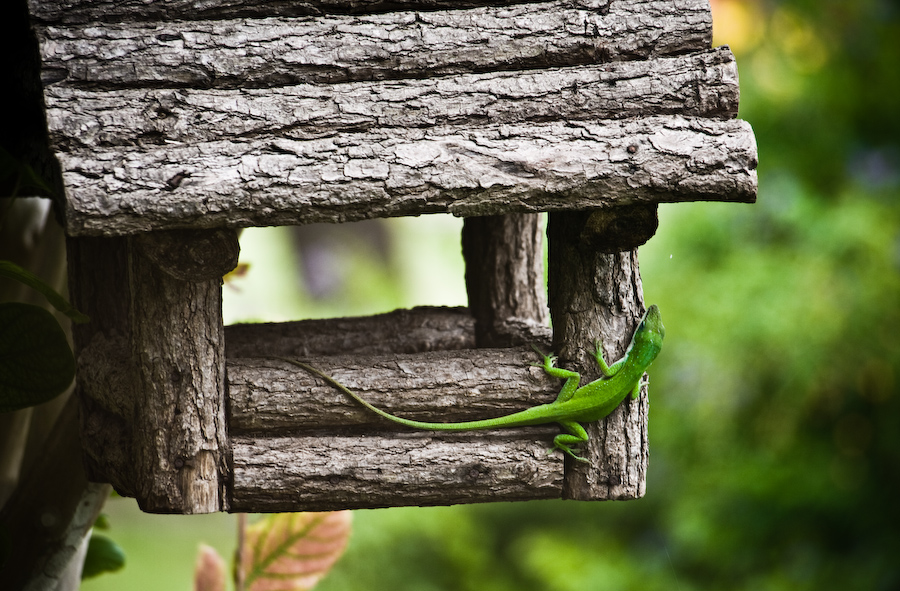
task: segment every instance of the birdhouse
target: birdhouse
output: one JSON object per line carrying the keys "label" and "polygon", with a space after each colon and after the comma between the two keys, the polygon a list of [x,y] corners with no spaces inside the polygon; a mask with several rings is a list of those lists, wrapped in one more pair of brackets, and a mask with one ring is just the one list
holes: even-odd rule
{"label": "birdhouse", "polygon": [[[85,462],[91,480],[109,483],[149,512],[178,513],[291,511],[558,498],[594,500],[638,498],[645,493],[648,388],[589,429],[585,464],[549,450],[557,425],[456,433],[409,430],[384,421],[317,377],[281,358],[305,359],[388,411],[413,419],[450,422],[498,416],[554,400],[562,383],[544,373],[530,344],[555,351],[563,365],[597,377],[592,342],[602,338],[607,360],[621,356],[644,309],[636,251],[657,229],[657,204],[692,201],[753,202],[756,195],[756,145],[750,125],[736,118],[739,94],[736,62],[728,47],[713,48],[711,15],[707,0],[561,0],[526,3],[496,0],[120,1],[28,0],[40,56],[50,155],[58,162],[59,208],[67,236],[71,299],[93,322],[75,329]],[[237,228],[349,221],[437,213],[462,216],[468,308],[418,308],[365,317],[223,327],[221,311],[221,277],[238,263]],[[548,212],[549,290],[544,285],[541,212]]]}

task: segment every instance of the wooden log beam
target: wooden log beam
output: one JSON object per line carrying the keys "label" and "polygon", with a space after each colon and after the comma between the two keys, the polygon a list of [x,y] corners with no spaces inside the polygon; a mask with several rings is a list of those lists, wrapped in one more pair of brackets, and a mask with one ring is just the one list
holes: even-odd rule
{"label": "wooden log beam", "polygon": [[313,511],[414,505],[421,506],[560,498],[563,475],[563,458],[546,454],[556,430],[549,426],[531,427],[528,434],[511,429],[501,434],[485,435],[459,434],[452,439],[426,432],[395,434],[391,437],[318,435],[260,438],[237,436],[232,439],[234,476],[230,500],[230,512],[262,512]]}
{"label": "wooden log beam", "polygon": [[[33,16],[41,22],[76,24],[100,22],[197,20],[299,16],[332,14],[372,14],[399,10],[412,11],[456,10],[480,7],[536,3],[528,0],[306,0],[299,2],[292,0],[269,0],[263,3],[256,0],[170,0],[148,3],[142,0],[29,0],[28,4]],[[578,0],[577,5],[581,9],[601,12],[611,4],[610,0]]]}
{"label": "wooden log beam", "polygon": [[351,221],[360,219],[448,212],[462,216],[489,215],[502,213],[577,210],[633,204],[706,200],[746,202],[755,201],[757,155],[752,129],[746,122],[666,116],[603,122],[559,122],[427,130],[397,129],[302,141],[283,139],[231,140],[133,150],[112,150],[59,155],[67,188],[66,230],[73,235],[111,235],[160,229],[229,227]]}
{"label": "wooden log beam", "polygon": [[109,94],[62,85],[49,86],[46,90],[48,124],[55,149],[64,152],[104,149],[114,146],[162,146],[243,138],[280,138],[303,140],[395,128],[431,128],[448,125],[520,124],[530,122],[618,119],[651,115],[675,114],[703,117],[732,118],[737,115],[739,98],[738,75],[735,58],[727,46],[691,55],[645,61],[612,63],[521,72],[497,72],[397,81],[368,81],[329,85],[303,84],[264,89],[123,89]]}
{"label": "wooden log beam", "polygon": [[[511,70],[649,58],[707,49],[711,43],[711,18],[706,0],[603,2],[591,1],[583,8],[567,0],[546,3],[480,7],[467,10],[411,11],[364,15],[326,15],[304,18],[280,17],[224,20],[104,23],[102,18],[88,26],[41,26],[36,29],[41,45],[44,81],[100,89],[154,87],[261,88],[310,82],[331,83],[353,80],[424,77],[494,70]],[[32,9],[40,16],[43,3],[33,2]]]}
{"label": "wooden log beam", "polygon": [[[147,512],[191,514],[221,511],[225,508],[226,452],[228,445],[225,416],[226,389],[224,338],[221,314],[221,274],[238,258],[231,241],[198,233],[183,234],[185,252],[199,253],[219,273],[218,277],[193,281],[180,279],[185,274],[175,269],[183,264],[183,258],[173,255],[166,242],[172,237],[157,237],[152,234],[131,237],[129,264],[132,329],[132,358],[136,360],[135,378],[136,392],[132,393],[132,460],[134,464],[136,497],[142,509]],[[195,247],[189,240],[200,242]]]}
{"label": "wooden log beam", "polygon": [[[451,422],[497,417],[554,400],[562,385],[562,381],[547,376],[542,369],[531,364],[541,360],[530,347],[508,349],[482,349],[405,354],[315,357],[310,362],[377,406],[395,414],[416,420],[435,420]],[[229,432],[233,434],[317,431],[324,429],[359,432],[365,431],[406,432],[410,430],[381,418],[356,403],[334,387],[299,367],[278,359],[264,358],[228,359],[227,367],[230,405]]]}
{"label": "wooden log beam", "polygon": [[[226,352],[227,358],[281,356],[286,357],[344,355],[364,355],[402,353],[418,353],[428,351],[470,349],[475,348],[475,321],[466,308],[418,307],[411,309],[399,309],[388,313],[364,317],[313,319],[279,323],[237,324],[225,327]],[[549,335],[534,342],[549,341]]]}
{"label": "wooden log beam", "polygon": [[462,235],[463,256],[466,264],[465,280],[470,309],[476,321],[475,330],[477,347],[503,347],[535,342],[534,332],[546,329],[549,333],[549,312],[547,304],[543,259],[543,239],[546,225],[544,217],[539,214],[506,214],[508,215],[471,217],[465,219]]}
{"label": "wooden log beam", "polygon": [[[563,367],[580,370],[587,380],[602,376],[593,355],[593,347],[584,345],[600,337],[606,361],[613,363],[624,354],[644,309],[643,296],[636,250],[608,253],[596,247],[594,231],[588,212],[562,212],[549,215],[548,235],[550,244],[549,263],[549,301],[553,326],[553,342]],[[564,497],[577,500],[619,500],[639,498],[645,493],[649,451],[647,433],[648,393],[645,385],[637,400],[628,398],[603,421],[586,426],[590,438],[583,452],[590,464],[571,462],[567,471]]]}

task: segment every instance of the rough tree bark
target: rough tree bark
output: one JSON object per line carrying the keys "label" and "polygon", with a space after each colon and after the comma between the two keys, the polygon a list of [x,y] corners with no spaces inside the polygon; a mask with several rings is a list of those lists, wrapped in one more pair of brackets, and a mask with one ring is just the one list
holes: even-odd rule
{"label": "rough tree bark", "polygon": [[[204,513],[219,511],[226,507],[225,488],[228,444],[225,417],[226,385],[224,359],[225,346],[221,313],[221,277],[237,264],[237,240],[233,232],[224,231],[232,237],[223,241],[234,248],[222,252],[222,240],[203,240],[203,233],[182,236],[183,251],[202,252],[201,260],[215,260],[218,264],[204,266],[214,278],[179,279],[185,272],[183,260],[168,258],[153,234],[130,238],[131,317],[133,325],[132,359],[137,361],[133,421],[142,428],[134,431],[133,456],[139,489],[138,498],[144,510],[153,512]],[[202,245],[194,250],[189,247],[200,240]]]}
{"label": "rough tree bark", "polygon": [[[605,358],[609,362],[619,359],[624,352],[643,312],[643,297],[636,250],[621,252],[606,252],[596,244],[605,237],[594,232],[589,222],[589,214],[577,212],[551,214],[549,223],[550,255],[549,299],[554,331],[554,350],[558,352],[561,365],[577,367],[587,379],[595,379],[601,375],[592,354],[595,341],[601,339]],[[589,440],[584,456],[591,460],[590,464],[573,464],[567,472],[565,497],[580,500],[638,498],[645,493],[648,454],[647,433],[647,387],[637,400],[628,399],[604,420],[588,426]]]}
{"label": "rough tree bark", "polygon": [[536,214],[511,214],[503,216],[470,217],[465,219],[462,237],[463,254],[466,264],[466,287],[470,310],[475,319],[475,335],[477,347],[506,346],[536,341],[537,333],[546,331],[549,319],[544,282],[543,243],[544,224],[541,216]]}

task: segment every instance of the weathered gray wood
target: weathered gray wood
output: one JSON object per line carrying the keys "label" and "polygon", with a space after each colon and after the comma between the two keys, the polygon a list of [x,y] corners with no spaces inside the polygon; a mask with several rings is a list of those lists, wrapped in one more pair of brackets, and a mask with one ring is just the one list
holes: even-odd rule
{"label": "weathered gray wood", "polygon": [[556,431],[551,427],[537,426],[527,432],[512,429],[493,434],[461,434],[451,437],[424,432],[395,433],[389,438],[358,435],[343,436],[331,434],[261,438],[239,436],[233,438],[234,474],[231,502],[231,511],[275,512],[416,505],[442,505],[465,503],[559,498],[562,489],[563,461],[559,455],[548,455],[547,450]]}
{"label": "weathered gray wood", "polygon": [[[380,408],[409,419],[453,422],[497,417],[554,400],[562,385],[560,380],[547,376],[542,369],[531,364],[541,360],[530,347],[511,349],[485,349],[385,355],[318,357],[309,361]],[[270,433],[280,431],[298,432],[328,428],[340,430],[359,429],[405,432],[409,430],[385,420],[351,400],[345,394],[299,367],[277,359],[229,359],[227,366],[230,404],[229,427],[231,433]]]}
{"label": "weathered gray wood", "polygon": [[[243,324],[225,326],[226,354],[229,358],[285,356],[289,357],[405,353],[416,353],[428,351],[470,349],[475,347],[475,321],[466,308],[420,307],[408,310],[400,309],[389,313],[365,317],[316,319],[279,323]],[[536,341],[549,340],[549,331],[545,338]]]}
{"label": "weathered gray wood", "polygon": [[706,0],[650,0],[593,4],[587,11],[566,0],[545,3],[427,12],[393,12],[371,15],[330,15],[302,18],[278,18],[109,24],[96,23],[85,27],[38,26],[45,82],[65,81],[67,85],[85,85],[98,88],[173,87],[260,88],[307,82],[333,83],[350,80],[434,76],[500,69],[509,70],[658,57],[707,49],[711,42],[711,19]]}
{"label": "weathered gray wood", "polygon": [[[255,0],[168,0],[149,3],[142,0],[29,0],[29,7],[36,19],[45,22],[73,24],[95,22],[198,20],[232,18],[256,18],[270,16],[294,16],[354,13],[376,13],[391,10],[419,10],[462,9],[483,6],[495,6],[527,3],[522,0],[306,0],[299,2],[292,0],[269,0],[262,2]],[[601,10],[610,0],[578,0],[576,5],[587,10]]]}
{"label": "weathered gray wood", "polygon": [[[615,205],[702,200],[749,202],[755,200],[757,156],[753,132],[746,122],[664,116],[603,122],[561,122],[379,131],[303,141],[285,139],[220,141],[190,145],[60,155],[68,193],[67,230],[73,234],[115,234],[157,229],[290,224],[449,212],[464,216],[519,212],[579,210]],[[172,178],[183,178],[175,190],[168,189]]]}
{"label": "weathered gray wood", "polygon": [[[544,282],[543,251],[544,220],[540,214],[509,214],[501,216],[466,217],[462,235],[463,256],[466,264],[466,288],[470,308],[476,320],[476,342],[479,347],[508,346],[532,342],[535,330],[549,329],[549,313]],[[523,326],[532,328],[526,332],[519,329]]]}
{"label": "weathered gray wood", "polygon": [[[549,300],[554,334],[554,345],[560,357],[560,366],[579,368],[587,380],[601,376],[593,355],[592,339],[601,338],[605,358],[609,363],[618,360],[626,349],[643,312],[643,296],[636,251],[605,254],[595,248],[588,212],[551,213],[548,232],[550,244]],[[643,387],[639,400],[627,399],[604,420],[587,426],[590,439],[584,450],[590,464],[572,462],[566,473],[565,497],[580,500],[634,499],[643,496],[646,486],[646,472],[649,452],[647,441],[647,388]]]}
{"label": "weathered gray wood", "polygon": [[221,314],[221,278],[202,281],[183,281],[162,270],[142,253],[145,249],[137,245],[144,240],[152,240],[147,236],[131,237],[130,266],[133,334],[132,355],[137,361],[136,381],[137,393],[134,399],[132,460],[134,464],[136,497],[142,509],[148,512],[191,514],[221,511],[225,506],[226,462],[228,445],[225,417],[225,382],[224,339]]}
{"label": "weathered gray wood", "polygon": [[143,236],[136,243],[142,254],[148,258],[159,268],[176,279],[190,282],[221,281],[222,277],[234,269],[238,264],[240,248],[236,231],[227,229],[217,230],[188,230],[150,233]]}
{"label": "weathered gray wood", "polygon": [[736,61],[727,46],[685,56],[531,71],[494,72],[438,78],[343,83],[331,85],[303,84],[264,89],[123,89],[110,94],[55,84],[46,89],[48,123],[56,149],[63,151],[137,145],[151,146],[202,142],[232,138],[285,138],[301,140],[359,131],[392,128],[427,128],[450,124],[494,123],[520,124],[528,121],[617,119],[664,114],[732,118],[737,114],[739,93]]}
{"label": "weathered gray wood", "polygon": [[[30,0],[42,53],[48,117],[67,192],[66,228],[71,234],[112,235],[171,230],[328,222],[438,212],[475,216],[551,211],[556,218],[551,284],[555,337],[563,359],[591,376],[590,341],[602,334],[611,360],[623,351],[643,305],[635,252],[617,252],[653,233],[656,203],[702,199],[752,201],[756,192],[756,146],[749,125],[731,120],[737,111],[737,73],[728,49],[709,51],[712,24],[706,0],[563,0],[543,3],[349,0],[255,3],[244,0],[174,0],[149,4]],[[647,392],[590,429],[592,465],[567,468],[561,454],[545,455],[557,426],[455,434],[406,431],[365,411],[319,379],[265,355],[304,356],[336,351],[310,324],[230,330],[227,376],[214,280],[191,284],[164,273],[144,255],[167,251],[135,236],[131,253],[131,322],[124,336],[109,332],[82,348],[93,389],[85,398],[86,428],[98,432],[94,457],[146,510],[188,512],[222,509],[271,511],[560,497],[584,499],[634,498],[643,494],[647,459]],[[444,318],[453,334],[436,338],[432,325],[417,324],[408,335],[367,344],[354,331],[366,325],[387,336],[386,318],[351,321],[340,343],[359,352],[351,357],[316,357],[313,362],[384,408],[414,418],[451,421],[500,415],[552,399],[561,385],[533,366],[534,352],[524,349],[460,350],[471,338],[471,319]],[[495,325],[482,302],[504,303],[488,288],[473,300],[479,321]],[[139,368],[122,359],[121,342],[132,343]],[[230,390],[230,440],[225,440],[224,392]],[[457,350],[404,356],[396,351],[429,351],[445,344]],[[638,219],[640,232],[618,231]],[[476,240],[467,257],[472,262],[481,248]],[[134,385],[131,399],[117,394]]]}

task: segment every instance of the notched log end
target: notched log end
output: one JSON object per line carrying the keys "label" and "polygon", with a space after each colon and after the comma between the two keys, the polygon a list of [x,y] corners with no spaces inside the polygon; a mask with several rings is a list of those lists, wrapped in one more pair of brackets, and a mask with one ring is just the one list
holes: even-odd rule
{"label": "notched log end", "polygon": [[590,213],[579,237],[584,248],[603,253],[613,253],[629,251],[647,242],[655,233],[658,227],[657,204],[652,204],[596,210]]}
{"label": "notched log end", "polygon": [[237,266],[240,249],[236,230],[228,229],[216,230],[188,230],[155,232],[135,237],[135,244],[140,251],[163,271],[174,278],[182,281],[197,282],[219,279]]}

